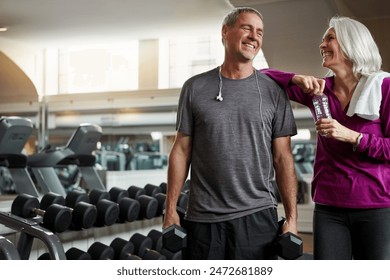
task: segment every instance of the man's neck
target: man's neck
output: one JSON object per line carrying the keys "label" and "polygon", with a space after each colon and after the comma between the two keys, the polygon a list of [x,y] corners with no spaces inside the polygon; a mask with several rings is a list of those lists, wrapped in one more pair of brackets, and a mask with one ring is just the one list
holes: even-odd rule
{"label": "man's neck", "polygon": [[248,77],[253,74],[254,70],[252,63],[231,64],[224,62],[220,67],[221,75],[227,78],[234,79],[243,79]]}

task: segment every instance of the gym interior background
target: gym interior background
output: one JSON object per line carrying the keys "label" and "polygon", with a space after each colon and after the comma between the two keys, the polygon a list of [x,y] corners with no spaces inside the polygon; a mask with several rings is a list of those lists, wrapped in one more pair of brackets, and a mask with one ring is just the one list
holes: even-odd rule
{"label": "gym interior background", "polygon": [[[86,189],[89,183],[109,191],[114,188],[127,189],[131,186],[144,187],[148,184],[160,185],[166,181],[167,160],[175,132],[176,108],[181,85],[190,76],[219,65],[224,57],[220,37],[221,19],[233,6],[251,6],[262,12],[265,23],[264,45],[254,64],[258,68],[271,67],[294,72],[319,76],[325,75],[318,48],[329,18],[336,14],[354,17],[364,23],[371,31],[380,49],[383,60],[383,70],[390,71],[390,2],[386,0],[203,0],[196,1],[178,0],[111,1],[95,0],[92,8],[90,1],[24,0],[12,1],[0,0],[0,124],[0,210],[3,214],[11,211],[11,206],[18,192],[34,193],[41,197],[43,193],[55,190],[65,195],[74,190]],[[292,144],[299,181],[299,230],[304,240],[304,252],[311,253],[312,205],[310,197],[310,184],[316,137],[310,112],[294,103],[294,112],[299,131]],[[127,240],[137,232],[146,235],[154,229],[161,230],[161,216],[156,216],[78,230],[67,230],[57,234],[65,251],[73,247],[86,250],[97,241],[108,245],[116,236]],[[20,221],[9,221],[8,215],[0,215],[0,244],[5,239],[20,247],[21,239],[33,246],[23,252],[25,258],[36,259],[46,252],[58,257],[62,249],[48,245],[52,240],[42,232],[22,233]],[[81,166],[76,163],[78,148],[96,159],[96,163],[85,160]],[[22,127],[15,138],[8,137],[13,125]],[[82,124],[93,124],[77,139]],[[55,154],[55,158],[40,156],[44,152]],[[29,159],[29,164],[23,162],[23,155]],[[33,242],[25,237],[34,234]],[[10,170],[9,162],[14,163],[14,170]]]}

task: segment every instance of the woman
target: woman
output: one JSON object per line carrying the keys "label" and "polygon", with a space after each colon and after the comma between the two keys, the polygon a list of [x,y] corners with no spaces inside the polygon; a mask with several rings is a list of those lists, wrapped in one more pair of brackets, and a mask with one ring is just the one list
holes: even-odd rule
{"label": "woman", "polygon": [[312,100],[313,94],[322,93],[328,97],[332,119],[321,119],[315,123],[317,133],[317,147],[312,184],[312,196],[315,203],[313,228],[314,244],[314,259],[390,259],[390,74],[380,71],[382,60],[377,47],[369,31],[363,24],[346,17],[333,17],[319,47],[322,58],[322,65],[330,70],[328,77],[320,79],[311,76],[297,75],[270,69],[261,70],[287,89],[290,99],[307,106],[314,116]]}

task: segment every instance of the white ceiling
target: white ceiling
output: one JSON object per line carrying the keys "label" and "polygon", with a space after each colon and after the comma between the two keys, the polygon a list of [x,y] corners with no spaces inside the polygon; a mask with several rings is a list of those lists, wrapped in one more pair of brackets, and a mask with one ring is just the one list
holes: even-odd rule
{"label": "white ceiling", "polygon": [[[319,75],[325,73],[320,64],[318,47],[329,18],[336,14],[352,16],[360,20],[383,22],[383,33],[388,34],[390,14],[390,0],[384,0],[197,0],[44,0],[0,0],[0,27],[5,26],[10,29],[6,32],[0,32],[0,49],[2,40],[10,41],[28,46],[48,47],[92,43],[122,42],[137,39],[143,39],[200,34],[215,34],[220,31],[222,18],[233,6],[251,6],[259,9],[264,16],[265,26],[265,36],[263,50],[270,66],[287,70],[305,72]],[[388,41],[387,36],[383,40]]]}
{"label": "white ceiling", "polygon": [[8,31],[0,34],[0,38],[6,39],[27,44],[32,44],[46,47],[52,45],[95,43],[120,42],[141,39],[159,38],[163,36],[201,34],[207,32],[219,32],[222,18],[231,8],[229,1],[223,0],[118,0],[0,0],[0,26],[8,27]]}

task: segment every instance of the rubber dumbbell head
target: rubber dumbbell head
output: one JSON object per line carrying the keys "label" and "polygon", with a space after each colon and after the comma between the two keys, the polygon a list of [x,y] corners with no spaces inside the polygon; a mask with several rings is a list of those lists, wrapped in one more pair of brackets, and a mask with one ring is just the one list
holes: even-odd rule
{"label": "rubber dumbbell head", "polygon": [[98,241],[96,241],[88,248],[88,252],[93,260],[113,260],[115,255],[114,250],[113,248]]}
{"label": "rubber dumbbell head", "polygon": [[84,192],[76,191],[70,191],[66,196],[65,201],[65,205],[71,208],[74,208],[79,202],[83,202],[90,203],[90,200],[88,194]]}
{"label": "rubber dumbbell head", "polygon": [[170,251],[163,247],[159,252],[167,258],[165,259],[172,260],[182,260],[182,251],[174,252]]}
{"label": "rubber dumbbell head", "polygon": [[177,252],[181,250],[187,246],[187,237],[186,230],[182,227],[175,224],[169,227],[164,229],[162,233],[162,241],[163,247],[172,252]]}
{"label": "rubber dumbbell head", "polygon": [[152,239],[150,237],[143,235],[139,233],[136,233],[128,240],[134,244],[134,250],[135,254],[145,260],[162,260],[166,259],[166,257],[158,252],[152,249],[153,243]]}
{"label": "rubber dumbbell head", "polygon": [[160,216],[163,215],[165,207],[166,199],[166,194],[162,193],[159,193],[154,196],[158,203],[158,207],[157,211],[156,216]]}
{"label": "rubber dumbbell head", "polygon": [[93,205],[82,201],[78,203],[77,203],[73,209],[72,216],[72,229],[77,230],[84,229],[88,229],[92,227],[96,223],[97,215],[97,208]]}
{"label": "rubber dumbbell head", "polygon": [[66,251],[66,256],[67,260],[90,260],[92,259],[90,254],[89,253],[77,248],[73,247]]}
{"label": "rubber dumbbell head", "polygon": [[46,252],[42,254],[36,259],[39,260],[51,260],[50,254],[47,252]]}
{"label": "rubber dumbbell head", "polygon": [[278,255],[280,257],[287,260],[293,260],[297,259],[302,256],[303,252],[303,243],[302,239],[298,236],[290,232],[288,232],[279,236],[276,243]]}
{"label": "rubber dumbbell head", "polygon": [[97,211],[98,212],[96,221],[95,225],[98,226],[108,226],[112,225],[118,220],[119,216],[120,209],[118,204],[106,199],[101,199],[103,200],[98,201],[96,205]]}
{"label": "rubber dumbbell head", "polygon": [[146,192],[144,188],[141,188],[133,185],[129,187],[127,191],[128,191],[128,193],[129,197],[134,199],[138,199],[138,197],[142,195],[146,195]]}
{"label": "rubber dumbbell head", "polygon": [[139,216],[141,210],[141,206],[139,201],[128,197],[123,197],[125,198],[120,199],[118,203],[119,207],[119,221],[122,222],[131,222],[136,220]]}
{"label": "rubber dumbbell head", "polygon": [[156,216],[158,208],[158,202],[156,198],[145,195],[141,195],[136,199],[139,201],[140,205],[140,212],[139,219],[150,219]]}
{"label": "rubber dumbbell head", "polygon": [[120,200],[126,197],[129,197],[128,191],[124,189],[117,187],[113,187],[109,190],[110,200],[118,203]]}
{"label": "rubber dumbbell head", "polygon": [[110,195],[108,192],[101,190],[94,189],[90,191],[88,197],[89,195],[90,203],[96,205],[100,200],[105,199],[111,201]]}
{"label": "rubber dumbbell head", "polygon": [[44,194],[40,202],[40,209],[45,210],[51,205],[54,204],[64,205],[65,207],[65,198],[62,196],[58,194],[51,192],[47,192],[49,193]]}
{"label": "rubber dumbbell head", "polygon": [[167,192],[167,183],[166,182],[162,182],[159,186],[162,192],[162,193],[166,194]]}
{"label": "rubber dumbbell head", "polygon": [[302,239],[298,236],[290,232],[287,232],[282,234],[282,228],[285,221],[285,218],[281,217],[278,222],[278,227],[279,225],[278,231],[279,235],[275,243],[275,245],[278,256],[284,259],[289,260],[293,260],[297,259],[303,255],[303,243]]}
{"label": "rubber dumbbell head", "polygon": [[162,188],[161,190],[160,186],[155,185],[151,184],[146,184],[144,188],[146,193],[146,195],[148,195],[154,197],[156,194],[161,193],[162,193]]}
{"label": "rubber dumbbell head", "polygon": [[147,236],[152,239],[152,249],[158,251],[160,251],[161,250],[163,246],[162,245],[162,232],[154,229],[151,229],[147,235]]}
{"label": "rubber dumbbell head", "polygon": [[113,240],[110,245],[114,250],[114,259],[117,260],[139,260],[142,259],[138,256],[134,255],[134,245],[133,243],[126,240],[118,237]]}
{"label": "rubber dumbbell head", "polygon": [[70,209],[61,205],[57,204],[54,204],[49,206],[46,210],[44,215],[43,216],[43,220],[42,225],[47,228],[57,233],[61,233],[67,230],[70,226],[72,222],[72,215]]}

